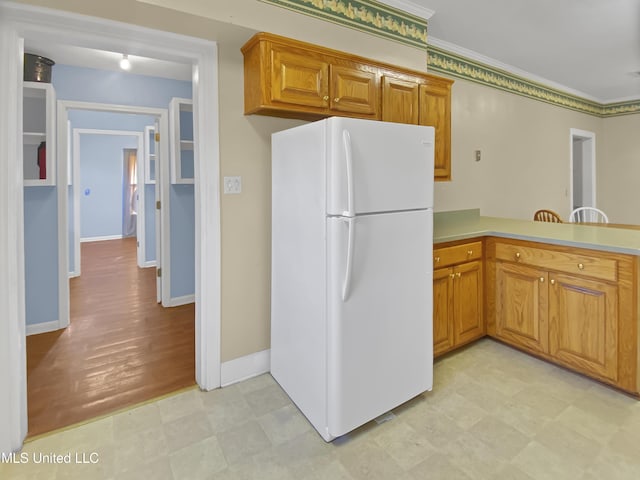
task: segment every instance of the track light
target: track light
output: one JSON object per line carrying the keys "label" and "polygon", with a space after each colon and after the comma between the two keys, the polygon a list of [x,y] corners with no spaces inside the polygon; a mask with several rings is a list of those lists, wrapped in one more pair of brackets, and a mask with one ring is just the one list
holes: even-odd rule
{"label": "track light", "polygon": [[128,56],[127,54],[123,54],[122,59],[121,59],[119,64],[121,69],[125,70],[129,70],[131,68],[131,64],[128,58]]}

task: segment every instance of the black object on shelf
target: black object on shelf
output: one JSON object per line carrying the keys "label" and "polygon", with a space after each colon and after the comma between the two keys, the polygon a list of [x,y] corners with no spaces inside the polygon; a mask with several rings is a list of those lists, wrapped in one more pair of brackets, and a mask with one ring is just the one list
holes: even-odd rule
{"label": "black object on shelf", "polygon": [[24,81],[31,81],[36,82],[51,83],[51,75],[52,67],[55,63],[54,61],[48,58],[33,54],[25,53],[24,56]]}

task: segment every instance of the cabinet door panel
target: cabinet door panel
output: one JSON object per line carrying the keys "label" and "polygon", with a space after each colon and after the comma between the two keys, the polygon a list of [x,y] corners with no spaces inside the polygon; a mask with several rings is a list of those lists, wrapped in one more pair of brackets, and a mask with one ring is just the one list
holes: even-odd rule
{"label": "cabinet door panel", "polygon": [[379,93],[378,95],[379,83],[377,73],[359,69],[355,67],[348,67],[331,65],[331,109],[339,111],[367,115],[374,117],[378,116]]}
{"label": "cabinet door panel", "polygon": [[525,266],[496,262],[496,273],[497,294],[496,303],[496,336],[508,343],[542,353],[548,353],[548,301],[547,276],[546,272]]}
{"label": "cabinet door panel", "polygon": [[460,265],[454,268],[455,274],[454,285],[455,311],[454,315],[455,319],[455,344],[465,343],[480,337],[484,334],[482,287],[483,284],[481,262],[476,261]]}
{"label": "cabinet door panel", "polygon": [[392,122],[412,124],[418,124],[419,116],[419,83],[402,80],[387,76],[383,76],[382,97],[383,101],[382,110],[382,120]]}
{"label": "cabinet door panel", "polygon": [[454,321],[453,316],[454,312],[453,303],[453,270],[449,268],[435,270],[433,276],[433,326],[434,348],[434,356],[441,354],[453,348],[454,344]]}
{"label": "cabinet door panel", "polygon": [[447,180],[451,178],[450,157],[451,128],[450,103],[450,88],[446,87],[431,85],[420,85],[420,104],[419,123],[422,125],[433,126],[435,129],[435,158],[434,173],[436,178]]}
{"label": "cabinet door panel", "polygon": [[550,353],[563,364],[587,373],[592,373],[613,380],[617,380],[618,327],[618,292],[616,286],[584,278],[561,274],[554,274],[549,277],[555,282],[550,287],[549,301],[550,321]]}
{"label": "cabinet door panel", "polygon": [[304,52],[274,46],[271,54],[273,68],[271,84],[271,95],[272,101],[313,107],[324,108],[328,107],[328,101],[326,97],[328,93],[328,64],[324,61]]}

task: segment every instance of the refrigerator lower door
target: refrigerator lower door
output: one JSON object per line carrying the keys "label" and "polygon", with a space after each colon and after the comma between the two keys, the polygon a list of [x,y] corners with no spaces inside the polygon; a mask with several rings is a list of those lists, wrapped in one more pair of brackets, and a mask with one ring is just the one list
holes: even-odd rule
{"label": "refrigerator lower door", "polygon": [[415,211],[361,216],[352,219],[333,217],[327,218],[328,251],[328,428],[333,439],[346,433],[421,393],[432,388],[433,370],[432,312],[432,210]]}

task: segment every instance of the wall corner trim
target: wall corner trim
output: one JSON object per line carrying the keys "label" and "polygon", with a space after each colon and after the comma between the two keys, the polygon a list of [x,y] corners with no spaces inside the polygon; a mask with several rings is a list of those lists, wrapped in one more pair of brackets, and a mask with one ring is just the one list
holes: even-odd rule
{"label": "wall corner trim", "polygon": [[221,386],[224,387],[266,373],[270,372],[270,349],[267,349],[228,361],[221,364]]}

